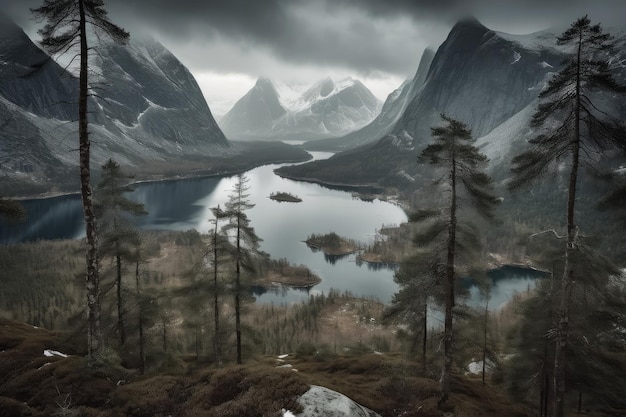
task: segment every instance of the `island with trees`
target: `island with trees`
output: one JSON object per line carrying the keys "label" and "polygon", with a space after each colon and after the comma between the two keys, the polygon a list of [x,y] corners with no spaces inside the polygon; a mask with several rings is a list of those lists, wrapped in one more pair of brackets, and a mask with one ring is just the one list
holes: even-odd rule
{"label": "island with trees", "polygon": [[298,203],[302,202],[302,199],[297,196],[287,192],[274,192],[270,194],[269,198],[275,201],[282,202]]}
{"label": "island with trees", "polygon": [[325,255],[334,256],[342,256],[357,252],[362,250],[362,246],[354,240],[345,238],[338,235],[334,232],[331,232],[323,235],[313,234],[308,237],[305,242],[311,249],[322,251]]}
{"label": "island with trees", "polygon": [[290,263],[284,258],[279,259],[268,259],[259,272],[258,276],[253,283],[266,288],[277,285],[295,288],[310,288],[320,283],[321,278],[315,274],[307,267],[303,265],[294,265]]}

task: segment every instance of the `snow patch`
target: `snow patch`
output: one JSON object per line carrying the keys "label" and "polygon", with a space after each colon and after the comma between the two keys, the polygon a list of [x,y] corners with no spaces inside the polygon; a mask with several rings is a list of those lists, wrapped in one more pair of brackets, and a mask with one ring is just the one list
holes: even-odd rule
{"label": "snow patch", "polygon": [[43,352],[44,356],[49,357],[57,356],[66,358],[68,355],[55,350],[45,349]]}
{"label": "snow patch", "polygon": [[521,54],[518,52],[517,51],[513,51],[513,62],[512,60],[511,64],[514,64],[521,60]]}
{"label": "snow patch", "polygon": [[544,68],[553,68],[553,66],[548,63],[544,61],[543,60],[540,64],[541,67]]}
{"label": "snow patch", "polygon": [[[468,364],[467,367],[469,373],[474,375],[481,374],[483,370],[483,362],[482,360],[480,361],[475,361]],[[495,363],[494,363],[488,359],[487,360],[485,364],[485,372],[488,373],[495,367]]]}

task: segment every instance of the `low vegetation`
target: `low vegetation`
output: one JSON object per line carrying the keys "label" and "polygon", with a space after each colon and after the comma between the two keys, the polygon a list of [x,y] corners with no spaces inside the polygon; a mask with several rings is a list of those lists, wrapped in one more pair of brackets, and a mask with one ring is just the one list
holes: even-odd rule
{"label": "low vegetation", "polygon": [[[375,302],[359,300],[347,294],[331,293],[325,300],[318,299],[287,312],[275,307],[269,321],[281,323],[280,313],[304,316],[303,308],[315,309],[311,304],[320,305],[322,313],[318,317],[319,334],[329,335],[328,322],[334,320],[333,315],[342,311],[350,318],[343,321],[352,331],[339,335],[336,349],[320,340],[321,345],[301,343],[295,350],[281,349],[275,351],[290,354],[280,360],[273,352],[269,355],[256,354],[243,366],[227,363],[220,367],[182,355],[183,360],[172,361],[164,368],[153,368],[143,375],[121,365],[121,360],[113,350],[107,350],[97,366],[90,368],[74,342],[76,337],[63,332],[55,332],[0,318],[0,369],[6,377],[0,383],[0,416],[29,415],[33,416],[76,415],[95,417],[114,416],[148,417],[159,415],[200,416],[280,416],[283,408],[296,413],[302,409],[295,399],[307,390],[309,385],[321,385],[338,391],[384,416],[444,416],[437,408],[438,385],[434,368],[424,373],[409,355],[374,351],[361,333],[362,343],[355,328],[347,323],[355,323],[354,316],[375,314]],[[470,417],[487,416],[529,416],[529,410],[510,401],[492,385],[483,386],[478,378],[459,376],[452,380],[451,409]],[[46,349],[68,355],[46,357],[43,353]],[[371,324],[361,321],[363,327]]]}
{"label": "low vegetation", "polygon": [[[109,343],[96,368],[87,368],[82,322],[82,241],[44,241],[7,246],[0,253],[0,262],[8,280],[0,289],[2,316],[21,321],[0,321],[0,371],[9,377],[0,382],[0,415],[81,415],[85,416],[222,415],[242,416],[275,415],[281,408],[298,409],[293,400],[310,384],[321,385],[340,392],[384,416],[444,416],[436,406],[440,394],[438,380],[442,362],[440,326],[434,321],[430,324],[426,344],[426,367],[421,366],[421,344],[404,325],[384,324],[385,306],[376,300],[366,300],[335,291],[310,296],[307,301],[293,305],[245,304],[242,313],[244,366],[235,366],[233,309],[229,297],[224,298],[221,320],[222,366],[213,360],[210,294],[213,290],[191,269],[206,253],[205,240],[196,232],[150,232],[144,236],[146,256],[141,265],[140,278],[143,290],[147,366],[143,375],[138,370],[136,326],[138,300],[132,296],[132,285],[126,280],[128,344],[117,346],[115,308],[107,309],[103,318]],[[506,370],[511,368],[505,358],[516,350],[513,335],[518,333],[524,312],[520,307],[533,293],[521,295],[505,308],[490,314],[487,320],[490,345],[499,353],[500,365],[488,374],[484,386],[479,376],[466,375],[468,363],[482,358],[482,317],[477,311],[475,320],[464,320],[458,331],[448,407],[460,416],[531,416],[534,397],[513,401],[507,398],[507,389],[520,378]],[[105,259],[102,273],[108,288],[114,288],[115,262]],[[296,268],[278,259],[259,270]],[[71,357],[43,357],[44,348],[58,351]],[[115,293],[109,290],[103,297],[104,304],[114,306]],[[592,404],[592,392],[585,392],[582,405]],[[290,354],[281,361],[279,354]]]}

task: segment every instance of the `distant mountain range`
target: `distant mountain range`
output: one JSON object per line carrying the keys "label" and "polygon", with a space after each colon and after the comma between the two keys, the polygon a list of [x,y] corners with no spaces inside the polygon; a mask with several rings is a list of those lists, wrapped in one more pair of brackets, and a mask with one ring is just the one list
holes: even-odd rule
{"label": "distant mountain range", "polygon": [[338,138],[332,138],[309,142],[304,145],[306,149],[310,150],[339,151],[355,148],[378,140],[390,132],[404,112],[407,106],[423,86],[425,80],[431,63],[434,57],[435,52],[430,48],[426,48],[423,53],[415,76],[411,79],[407,79],[399,88],[395,90],[389,95],[384,103],[380,112],[373,121],[360,129]]}
{"label": "distant mountain range", "polygon": [[[217,124],[193,76],[177,58],[154,39],[131,33],[129,45],[99,42],[90,59],[90,81],[93,95],[89,100],[89,113],[92,169],[96,172],[108,158],[113,158],[127,170],[146,178],[157,178],[204,173],[230,172],[262,163],[290,160],[304,160],[308,157],[304,151],[276,145],[262,149],[228,141]],[[0,12],[0,174],[3,179],[0,183],[0,195],[16,195],[54,193],[76,190],[78,181],[77,118],[78,81],[74,74],[58,64],[34,44],[20,28]]]}
{"label": "distant mountain range", "polygon": [[324,78],[294,99],[282,96],[270,79],[260,77],[253,88],[245,94],[219,122],[228,139],[255,140],[282,140],[286,139],[309,140],[341,136],[365,126],[375,118],[381,109],[381,102],[360,81],[349,78],[336,82],[329,78]]}
{"label": "distant mountain range", "polygon": [[[557,32],[549,30],[523,36],[511,35],[490,30],[474,19],[466,19],[455,25],[432,59],[425,53],[413,83],[407,82],[387,99],[381,115],[370,124],[359,131],[339,139],[305,144],[307,148],[349,149],[328,159],[297,166],[280,168],[277,172],[282,176],[319,182],[345,185],[394,187],[401,190],[425,185],[421,178],[427,174],[428,169],[418,164],[416,158],[420,151],[432,140],[430,128],[441,124],[440,114],[444,113],[467,124],[483,150],[491,160],[490,170],[500,181],[510,176],[510,164],[512,157],[527,146],[525,141],[533,135],[528,124],[536,107],[538,95],[555,71],[561,67],[565,52],[556,43]],[[624,54],[624,35],[619,35],[620,53]],[[617,65],[615,71],[623,77],[624,68]],[[616,58],[616,63],[625,61]],[[621,114],[626,115],[623,108]]]}

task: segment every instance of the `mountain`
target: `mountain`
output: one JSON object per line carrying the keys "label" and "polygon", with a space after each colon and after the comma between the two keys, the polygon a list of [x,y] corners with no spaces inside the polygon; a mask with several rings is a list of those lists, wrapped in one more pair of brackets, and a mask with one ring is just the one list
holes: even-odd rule
{"label": "mountain", "polygon": [[238,100],[230,111],[224,115],[220,122],[221,127],[226,135],[232,137],[270,136],[274,122],[286,113],[285,108],[280,104],[278,92],[270,80],[266,78],[259,78],[254,87]]}
{"label": "mountain", "polygon": [[[428,70],[423,85],[419,87],[390,131],[376,142],[338,154],[327,160],[278,170],[281,175],[318,181],[343,182],[351,184],[376,185],[402,188],[420,183],[420,176],[424,174],[416,162],[416,155],[431,141],[430,128],[441,123],[439,115],[445,113],[466,123],[477,139],[484,136],[531,105],[553,72],[560,66],[564,55],[555,44],[555,35],[549,31],[523,36],[508,35],[490,30],[474,19],[467,19],[457,23],[437,51]],[[500,137],[496,140],[509,141],[511,137]],[[528,129],[522,124],[518,124],[520,129]],[[489,141],[493,147],[494,136]],[[502,160],[511,161],[506,156]]]}
{"label": "mountain", "polygon": [[295,99],[281,97],[272,82],[261,77],[252,89],[242,97],[220,121],[220,125],[229,139],[256,140],[280,140],[289,138],[303,140],[340,136],[360,128],[370,122],[380,111],[380,101],[361,82],[350,78],[336,82],[329,78],[322,79]]}
{"label": "mountain", "polygon": [[548,43],[533,45],[520,43],[515,36],[498,33],[488,29],[475,19],[468,19],[457,23],[437,52],[428,74],[423,90],[409,105],[393,132],[397,134],[406,131],[415,138],[424,134],[429,136],[429,127],[438,122],[438,114],[442,112],[468,124],[476,138],[482,136],[528,105],[537,96],[554,67],[559,67],[563,56],[553,45],[555,39],[551,33],[535,34],[534,39],[545,39]]}
{"label": "mountain", "polygon": [[135,37],[126,46],[110,43],[103,44],[99,49],[99,55],[93,65],[100,70],[101,78],[95,80],[105,86],[100,94],[103,98],[100,105],[106,128],[115,133],[119,132],[132,141],[136,142],[152,151],[155,158],[162,159],[168,156],[191,155],[202,153],[208,155],[223,154],[230,146],[214,119],[198,85],[190,72],[175,56],[154,39]]}
{"label": "mountain", "polygon": [[355,148],[362,145],[376,141],[391,131],[411,100],[412,100],[423,85],[435,53],[432,49],[426,48],[423,52],[416,74],[412,79],[405,80],[400,87],[392,92],[386,99],[378,116],[367,125],[356,131],[339,138],[331,138],[307,143],[303,146],[308,150],[338,151]]}
{"label": "mountain", "polygon": [[[99,98],[89,100],[92,167],[97,169],[110,157],[124,165],[154,173],[179,166],[181,161],[228,155],[235,152],[217,125],[193,76],[171,53],[154,39],[133,37],[128,45],[100,44],[90,63],[92,89]],[[77,163],[77,79],[71,72],[58,65],[36,46],[20,28],[4,16],[0,16],[0,119],[2,140],[0,144],[0,173],[4,178],[0,192],[6,194],[22,193],[26,188],[35,192],[74,188],[79,177],[75,174]]]}
{"label": "mountain", "polygon": [[0,173],[3,177],[1,194],[12,194],[34,178],[39,182],[51,176],[60,176],[67,172],[63,158],[50,151],[55,144],[64,140],[59,135],[54,141],[52,135],[59,132],[50,131],[48,144],[34,120],[56,120],[58,125],[69,122],[77,113],[76,94],[78,84],[75,78],[52,60],[47,55],[34,45],[22,29],[0,12]]}

